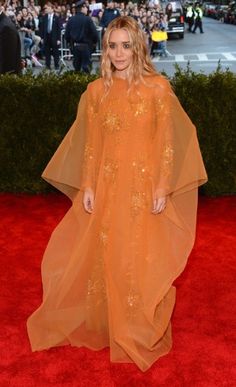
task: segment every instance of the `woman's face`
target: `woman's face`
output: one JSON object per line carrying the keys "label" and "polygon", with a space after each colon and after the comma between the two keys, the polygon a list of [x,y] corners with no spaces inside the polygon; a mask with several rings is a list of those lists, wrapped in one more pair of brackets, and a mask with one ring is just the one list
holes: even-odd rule
{"label": "woman's face", "polygon": [[133,60],[133,54],[131,42],[127,31],[123,29],[114,29],[110,34],[108,45],[108,55],[110,60],[116,69],[116,73],[119,73],[119,75],[124,76],[127,74],[127,71]]}
{"label": "woman's face", "polygon": [[27,17],[28,13],[27,9],[23,8],[22,11],[23,17]]}

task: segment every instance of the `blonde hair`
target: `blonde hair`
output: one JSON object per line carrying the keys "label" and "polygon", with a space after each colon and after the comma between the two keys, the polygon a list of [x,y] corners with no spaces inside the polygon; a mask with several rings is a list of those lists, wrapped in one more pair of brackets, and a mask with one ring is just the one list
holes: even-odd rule
{"label": "blonde hair", "polygon": [[145,83],[143,76],[146,75],[156,75],[158,74],[153,65],[150,58],[147,47],[145,35],[134,18],[127,16],[123,16],[117,18],[110,22],[106,31],[103,38],[103,51],[101,61],[101,76],[103,77],[106,90],[109,90],[112,84],[112,74],[114,73],[115,69],[114,65],[111,62],[108,54],[109,46],[109,41],[111,32],[117,29],[122,29],[126,30],[129,36],[131,44],[131,48],[133,52],[133,58],[132,63],[128,70],[128,79],[129,85],[133,84],[137,84],[141,82]]}

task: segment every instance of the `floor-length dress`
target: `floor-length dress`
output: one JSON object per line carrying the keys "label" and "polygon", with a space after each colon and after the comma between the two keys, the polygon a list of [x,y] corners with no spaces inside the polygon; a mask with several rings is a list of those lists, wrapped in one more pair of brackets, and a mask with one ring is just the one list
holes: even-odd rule
{"label": "floor-length dress", "polygon": [[[109,346],[111,362],[135,362],[140,369],[145,371],[161,356],[169,352],[172,342],[170,321],[175,301],[175,289],[172,284],[176,277],[182,272],[194,243],[198,186],[204,183],[207,178],[198,144],[195,128],[179,103],[168,82],[164,77],[157,75],[144,78],[145,82],[130,87],[127,80],[114,77],[111,89],[107,94],[102,77],[90,83],[80,101],[76,120],[43,173],[44,178],[71,198],[72,206],[52,234],[42,262],[43,303],[29,318],[27,324],[32,351],[68,344],[79,347],[84,346],[96,350]],[[92,214],[85,213],[82,203],[83,191],[87,186],[95,191],[95,206]],[[153,197],[167,196],[167,207],[161,214],[152,215]]]}

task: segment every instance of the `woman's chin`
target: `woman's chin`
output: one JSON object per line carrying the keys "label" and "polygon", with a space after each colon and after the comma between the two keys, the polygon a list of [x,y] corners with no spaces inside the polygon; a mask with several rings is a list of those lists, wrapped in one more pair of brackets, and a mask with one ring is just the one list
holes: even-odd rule
{"label": "woman's chin", "polygon": [[117,71],[123,71],[127,69],[128,68],[127,64],[119,64],[115,63],[114,65]]}

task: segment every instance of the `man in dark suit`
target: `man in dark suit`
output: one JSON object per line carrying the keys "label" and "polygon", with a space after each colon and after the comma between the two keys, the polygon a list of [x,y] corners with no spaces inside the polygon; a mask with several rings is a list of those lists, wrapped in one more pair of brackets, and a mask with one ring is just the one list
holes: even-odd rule
{"label": "man in dark suit", "polygon": [[44,8],[46,12],[42,19],[40,27],[40,34],[44,48],[46,64],[46,68],[50,69],[51,65],[51,53],[53,57],[55,69],[59,69],[59,48],[61,41],[61,31],[59,17],[54,14],[54,7],[51,3],[47,3]]}
{"label": "man in dark suit", "polygon": [[20,38],[16,28],[12,21],[5,15],[4,2],[0,0],[0,74],[11,73],[16,74],[20,74],[21,70],[21,57],[20,55],[21,51]]}
{"label": "man in dark suit", "polygon": [[76,3],[77,10],[77,14],[69,19],[66,28],[65,37],[67,42],[71,45],[73,54],[73,66],[76,71],[82,71],[88,73],[90,72],[91,62],[91,54],[94,46],[98,40],[98,34],[95,26],[91,18],[87,14],[88,10],[84,0],[81,0]]}

